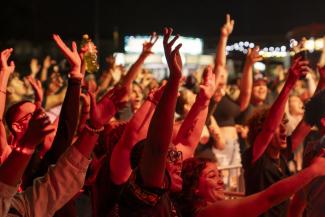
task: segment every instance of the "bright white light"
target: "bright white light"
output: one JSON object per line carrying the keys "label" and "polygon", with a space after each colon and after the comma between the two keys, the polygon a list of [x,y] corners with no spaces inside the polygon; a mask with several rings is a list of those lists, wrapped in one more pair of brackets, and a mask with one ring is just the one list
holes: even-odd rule
{"label": "bright white light", "polygon": [[244,44],[245,47],[248,47],[249,46],[249,42],[247,41],[245,41]]}
{"label": "bright white light", "polygon": [[274,47],[270,47],[269,50],[271,52],[273,52],[274,51]]}
{"label": "bright white light", "polygon": [[239,49],[239,47],[238,43],[235,43],[234,45],[234,49],[237,50]]}
{"label": "bright white light", "polygon": [[314,50],[315,46],[315,42],[313,38],[310,39],[305,42],[305,48],[312,52]]}
{"label": "bright white light", "polygon": [[268,52],[268,48],[266,47],[264,48],[263,49],[264,52]]}
{"label": "bright white light", "polygon": [[244,42],[240,41],[239,44],[239,45],[241,48],[244,44]]}
{"label": "bright white light", "polygon": [[264,71],[266,69],[266,65],[264,63],[260,62],[256,62],[254,65],[254,69],[260,71]]}
{"label": "bright white light", "polygon": [[286,46],[281,46],[281,50],[282,52],[286,51]]}
{"label": "bright white light", "polygon": [[275,50],[276,52],[280,52],[280,48],[278,47],[276,47]]}
{"label": "bright white light", "polygon": [[254,43],[250,43],[249,46],[250,48],[254,48],[255,44]]}
{"label": "bright white light", "polygon": [[124,53],[114,53],[113,56],[115,57],[115,61],[116,65],[125,65],[125,57]]}
{"label": "bright white light", "polygon": [[[202,54],[203,50],[203,40],[199,38],[181,37],[180,36],[178,40],[174,46],[179,43],[182,43],[182,48],[180,49],[181,53],[195,55]],[[140,53],[142,50],[142,44],[150,39],[150,36],[127,36],[124,38],[125,42],[124,50],[128,53]],[[155,45],[153,46],[152,51],[155,53],[164,53],[163,44],[163,36],[159,36],[159,38]]]}
{"label": "bright white light", "polygon": [[320,50],[323,49],[324,45],[324,41],[323,38],[318,38],[320,39],[316,39],[315,42],[315,48],[316,50]]}
{"label": "bright white light", "polygon": [[294,39],[290,39],[290,48],[292,48],[298,45],[298,41],[297,41]]}

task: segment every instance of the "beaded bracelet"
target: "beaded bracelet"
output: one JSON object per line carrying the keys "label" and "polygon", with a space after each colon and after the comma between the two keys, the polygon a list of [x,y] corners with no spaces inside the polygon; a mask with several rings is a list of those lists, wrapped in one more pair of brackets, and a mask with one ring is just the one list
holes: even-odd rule
{"label": "beaded bracelet", "polygon": [[91,127],[87,124],[86,123],[85,128],[89,131],[94,133],[98,133],[103,131],[104,130],[104,126],[100,127],[102,128],[96,129]]}

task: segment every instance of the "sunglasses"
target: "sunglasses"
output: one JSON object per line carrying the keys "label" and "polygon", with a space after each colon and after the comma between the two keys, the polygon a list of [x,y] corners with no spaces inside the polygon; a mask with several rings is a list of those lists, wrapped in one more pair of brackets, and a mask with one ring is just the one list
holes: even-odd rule
{"label": "sunglasses", "polygon": [[183,160],[183,156],[181,151],[173,150],[169,150],[167,157],[167,159],[170,163],[174,163],[178,161],[182,161]]}

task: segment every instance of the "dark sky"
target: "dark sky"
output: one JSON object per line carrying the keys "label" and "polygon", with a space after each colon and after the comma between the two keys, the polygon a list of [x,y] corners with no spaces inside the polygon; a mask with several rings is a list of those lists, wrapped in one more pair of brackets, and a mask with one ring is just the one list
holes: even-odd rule
{"label": "dark sky", "polygon": [[139,0],[89,0],[85,1],[69,0],[2,0],[1,5],[0,19],[2,23],[0,37],[2,41],[12,39],[45,40],[49,39],[52,33],[56,32],[67,38],[80,38],[82,34],[86,32],[93,35],[97,32],[101,38],[111,38],[114,28],[118,29],[121,35],[130,34],[146,34],[152,31],[161,31],[162,27],[168,25],[173,27],[179,33],[186,36],[213,37],[218,35],[220,27],[224,21],[226,12],[231,13],[235,19],[236,23],[234,36],[255,36],[284,35],[294,27],[314,23],[325,23],[325,1],[274,0],[270,1],[258,0],[198,0],[194,1],[160,0],[143,1]]}

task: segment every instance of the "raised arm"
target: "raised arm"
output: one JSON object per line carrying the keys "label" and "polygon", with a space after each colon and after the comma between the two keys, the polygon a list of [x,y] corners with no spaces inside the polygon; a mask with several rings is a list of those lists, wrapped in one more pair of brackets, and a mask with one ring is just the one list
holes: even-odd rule
{"label": "raised arm", "polygon": [[253,84],[253,69],[254,63],[255,63],[262,60],[263,59],[261,55],[259,55],[259,48],[258,46],[252,49],[249,49],[243,70],[243,72],[240,87],[240,94],[239,99],[240,111],[244,111],[248,106],[250,102]]}
{"label": "raised arm", "polygon": [[8,147],[7,140],[6,132],[3,121],[3,117],[6,103],[6,93],[8,81],[10,76],[13,72],[15,68],[14,62],[12,60],[8,66],[8,60],[13,50],[11,47],[10,49],[6,49],[2,51],[0,55],[1,55],[0,82],[0,162],[1,164],[3,160],[4,161],[6,156],[2,156]]}
{"label": "raised arm", "polygon": [[266,119],[263,124],[262,130],[255,139],[253,147],[253,156],[252,163],[255,163],[263,154],[267,148],[270,142],[273,137],[275,130],[279,127],[284,115],[285,107],[287,101],[291,90],[295,84],[298,79],[305,75],[307,68],[308,61],[303,61],[299,58],[295,60],[293,64],[289,70],[289,74],[284,86],[280,93],[278,97],[271,107]]}
{"label": "raised arm", "polygon": [[[97,104],[93,95],[91,93],[91,104],[90,119],[82,134],[78,139],[77,142],[70,146],[60,158],[55,166],[50,166],[48,171],[45,177],[36,179],[31,187],[27,188],[26,191],[16,196],[12,208],[20,210],[22,209],[31,216],[51,216],[74,196],[78,193],[83,186],[87,168],[90,162],[90,157],[98,138],[98,133],[104,129],[103,125],[114,115],[116,110],[114,105],[111,100],[106,99],[101,101]],[[104,106],[105,110],[102,109]]]}
{"label": "raised arm", "polygon": [[124,86],[130,86],[137,75],[140,71],[143,64],[146,58],[153,53],[151,50],[154,45],[158,39],[158,37],[154,31],[151,35],[150,40],[143,43],[143,49],[140,55],[136,61],[130,68],[124,78],[122,78],[121,85]]}
{"label": "raised arm", "polygon": [[200,86],[200,91],[196,99],[196,100],[181,126],[175,139],[173,142],[177,147],[178,150],[182,151],[184,160],[188,158],[193,157],[194,152],[200,140],[201,134],[207,118],[209,104],[211,98],[214,94],[216,89],[215,82],[215,73],[214,75],[210,66],[208,66],[205,70],[203,74],[203,82]]}
{"label": "raised arm", "polygon": [[[310,127],[303,119],[298,125],[293,132],[291,136],[292,150],[295,151],[302,143],[304,139],[309,133],[311,129],[311,125]],[[325,66],[321,67],[318,67],[318,71],[320,75],[320,79],[317,86],[316,90],[314,94],[315,94],[321,90],[325,89]]]}
{"label": "raised arm", "polygon": [[221,33],[219,41],[217,47],[214,72],[216,70],[217,66],[227,67],[226,66],[226,47],[228,40],[229,36],[232,32],[234,27],[234,20],[231,20],[231,18],[229,14],[227,14],[226,17],[226,23],[222,26],[221,31]]}
{"label": "raised arm", "polygon": [[31,86],[34,92],[34,98],[35,98],[34,102],[37,106],[41,106],[43,101],[43,93],[44,95],[42,85],[40,80],[36,80],[38,79],[31,77],[33,76],[28,76],[27,79]]}
{"label": "raised arm", "polygon": [[49,67],[53,64],[55,64],[55,62],[53,59],[52,61],[50,56],[46,56],[43,62],[40,78],[41,82],[43,82],[47,80],[48,72]]}
{"label": "raised arm", "polygon": [[164,89],[164,85],[157,90],[151,93],[148,98],[134,115],[127,125],[120,140],[114,148],[112,154],[110,161],[110,176],[113,183],[117,184],[121,184],[125,183],[128,179],[132,171],[130,163],[130,155],[133,147],[140,141],[146,138],[150,122],[151,119],[155,110],[156,106],[159,101]]}
{"label": "raised arm", "polygon": [[81,82],[83,76],[80,71],[81,67],[81,60],[78,52],[76,43],[72,41],[72,49],[69,48],[62,40],[59,36],[54,34],[53,38],[57,45],[60,49],[70,64],[71,68],[69,75],[68,87],[63,103],[60,114],[59,119],[58,129],[54,139],[52,147],[45,157],[47,158],[49,164],[54,164],[58,159],[63,152],[71,145],[74,134],[76,130],[79,114],[79,102]]}
{"label": "raised arm", "polygon": [[253,216],[258,216],[265,212],[272,207],[278,204],[287,199],[295,193],[311,182],[314,178],[325,175],[325,158],[321,157],[317,157],[311,166],[303,170],[295,175],[282,180],[272,185],[263,191],[238,200],[228,200],[217,202],[203,209],[198,213],[198,217],[209,217],[215,216],[218,212],[218,216],[222,217]]}
{"label": "raised arm", "polygon": [[162,188],[165,172],[165,167],[168,148],[171,143],[172,131],[173,131],[174,115],[179,84],[182,76],[182,63],[179,51],[182,45],[180,44],[172,51],[172,47],[179,35],[175,36],[169,43],[168,41],[173,31],[171,28],[164,28],[164,46],[165,54],[170,72],[169,82],[167,83],[163,94],[157,106],[149,126],[149,129],[146,143],[144,147],[143,154],[139,167],[144,186]]}

